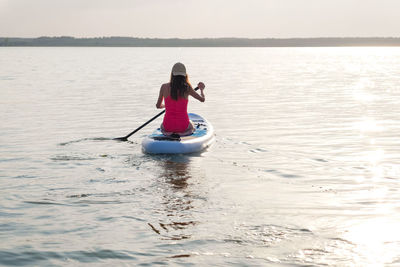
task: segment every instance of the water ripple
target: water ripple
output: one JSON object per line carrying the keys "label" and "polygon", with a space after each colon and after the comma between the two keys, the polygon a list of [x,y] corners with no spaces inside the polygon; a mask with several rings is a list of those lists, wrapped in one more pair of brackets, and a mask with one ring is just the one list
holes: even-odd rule
{"label": "water ripple", "polygon": [[58,260],[62,262],[67,262],[73,260],[82,263],[87,263],[98,262],[102,260],[112,259],[127,260],[131,260],[131,261],[136,259],[132,252],[127,251],[123,251],[103,249],[100,249],[92,251],[69,251],[63,252],[43,251],[31,250],[18,252],[3,250],[0,251],[0,263],[5,265],[18,266],[41,264],[52,259]]}

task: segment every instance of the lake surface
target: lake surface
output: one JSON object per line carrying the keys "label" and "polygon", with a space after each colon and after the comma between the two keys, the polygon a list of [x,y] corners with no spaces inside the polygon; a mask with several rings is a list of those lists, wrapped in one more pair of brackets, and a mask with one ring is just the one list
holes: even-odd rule
{"label": "lake surface", "polygon": [[[0,49],[0,265],[55,266],[156,266],[400,266],[400,261],[400,104],[400,48],[7,48]],[[168,80],[172,65],[179,60],[185,63],[193,86],[202,80],[206,85],[206,103],[190,100],[189,110],[207,118],[216,130],[216,142],[208,150],[194,155],[154,156],[142,154],[141,140],[161,123],[161,117],[131,137],[128,142],[117,142],[109,139],[128,134],[159,112],[155,107],[160,85]]]}

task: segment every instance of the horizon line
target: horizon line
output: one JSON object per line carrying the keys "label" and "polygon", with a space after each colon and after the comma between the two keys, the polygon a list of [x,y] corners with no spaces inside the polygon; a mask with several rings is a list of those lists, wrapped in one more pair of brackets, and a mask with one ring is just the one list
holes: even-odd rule
{"label": "horizon line", "polygon": [[152,38],[130,37],[118,36],[77,38],[72,36],[43,36],[34,38],[14,37],[0,37],[0,47],[11,46],[80,46],[93,47],[97,46],[112,47],[314,47],[347,46],[393,46],[400,47],[400,37],[324,37],[302,38],[241,38],[237,37],[203,38],[194,38],[190,39],[176,38]]}
{"label": "horizon line", "polygon": [[42,36],[31,37],[9,36],[0,36],[0,38],[30,39],[49,38],[62,38],[85,39],[108,38],[122,38],[145,39],[151,39],[168,40],[172,39],[177,40],[187,40],[210,39],[239,39],[254,40],[273,39],[278,40],[299,39],[355,39],[353,38],[360,39],[400,39],[400,36],[397,37],[393,36],[336,36],[302,37],[231,37],[228,36],[224,37],[164,37],[142,37],[134,36],[112,35],[105,36],[85,37],[80,37],[68,35],[40,35]]}

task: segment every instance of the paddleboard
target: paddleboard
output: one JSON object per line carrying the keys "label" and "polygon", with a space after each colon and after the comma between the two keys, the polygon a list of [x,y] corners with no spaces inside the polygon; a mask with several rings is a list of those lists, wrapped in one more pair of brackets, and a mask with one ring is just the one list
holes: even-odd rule
{"label": "paddleboard", "polygon": [[188,136],[174,136],[168,137],[162,134],[160,128],[156,129],[153,133],[145,137],[142,143],[142,149],[145,153],[154,154],[175,154],[192,153],[201,151],[205,149],[211,145],[215,139],[214,134],[214,130],[211,124],[205,119],[199,115],[193,113],[189,113],[189,119],[194,123],[195,130],[193,134]]}

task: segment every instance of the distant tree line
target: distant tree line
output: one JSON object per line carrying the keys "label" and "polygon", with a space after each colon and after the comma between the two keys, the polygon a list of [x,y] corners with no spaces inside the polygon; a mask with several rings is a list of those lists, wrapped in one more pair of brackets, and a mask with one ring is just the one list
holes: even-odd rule
{"label": "distant tree line", "polygon": [[121,37],[107,37],[85,38],[77,38],[65,36],[59,37],[20,38],[0,37],[0,46],[65,46],[88,47],[180,47],[328,47],[332,46],[336,47],[341,46],[400,46],[400,38],[366,38],[362,37],[346,38],[292,38],[284,39],[268,38],[260,39],[238,38],[215,38],[185,39],[173,38],[169,39],[149,38]]}

